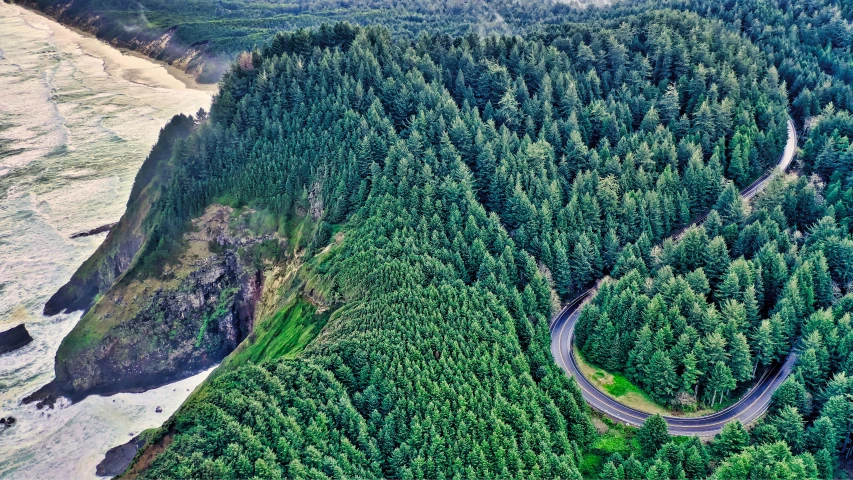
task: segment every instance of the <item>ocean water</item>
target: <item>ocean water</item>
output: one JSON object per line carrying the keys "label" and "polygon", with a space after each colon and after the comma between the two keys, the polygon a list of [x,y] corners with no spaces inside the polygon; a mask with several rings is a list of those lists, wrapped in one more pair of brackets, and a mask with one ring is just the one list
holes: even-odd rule
{"label": "ocean water", "polygon": [[212,92],[195,87],[184,77],[144,58],[123,53],[91,37],[74,32],[40,15],[0,1],[0,331],[24,322],[35,340],[21,350],[0,356],[0,417],[12,415],[19,421],[14,427],[0,430],[0,478],[91,478],[106,449],[127,441],[133,433],[161,424],[205,377],[206,373],[141,394],[122,394],[109,397],[92,396],[73,406],[63,402],[53,410],[39,411],[32,405],[20,405],[20,399],[53,379],[53,360],[60,342],[80,318],[80,312],[47,317],[40,315],[43,305],[105,238],[105,234],[71,240],[70,235],[119,220],[136,172],[156,139],[160,128],[176,113],[193,113],[209,106]]}

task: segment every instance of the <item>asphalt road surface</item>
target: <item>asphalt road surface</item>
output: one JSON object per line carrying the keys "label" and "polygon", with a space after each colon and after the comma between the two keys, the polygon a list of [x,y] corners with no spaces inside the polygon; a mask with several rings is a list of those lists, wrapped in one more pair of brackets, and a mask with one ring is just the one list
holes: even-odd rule
{"label": "asphalt road surface", "polygon": [[[565,372],[576,379],[582,391],[583,398],[592,408],[601,412],[616,421],[633,426],[641,426],[650,414],[632,408],[622,404],[599,390],[581,374],[573,351],[574,327],[584,303],[592,296],[595,289],[591,289],[567,304],[551,322],[551,351],[556,362]],[[748,392],[736,403],[725,409],[706,416],[688,418],[664,416],[672,435],[687,435],[710,436],[720,432],[726,423],[737,420],[745,425],[760,417],[767,409],[772,395],[791,372],[797,358],[797,352],[795,348],[784,361],[765,372],[752,389]],[[797,133],[792,120],[788,120],[788,141],[779,163],[774,170],[765,174],[740,193],[747,200],[753,197],[765,187],[776,172],[787,170],[795,155],[797,144]],[[673,236],[677,239],[683,231]],[[703,218],[693,223],[701,223]]]}

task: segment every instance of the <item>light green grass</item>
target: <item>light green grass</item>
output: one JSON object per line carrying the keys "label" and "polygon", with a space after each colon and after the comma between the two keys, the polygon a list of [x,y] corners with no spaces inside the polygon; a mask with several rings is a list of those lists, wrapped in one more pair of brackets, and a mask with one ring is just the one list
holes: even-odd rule
{"label": "light green grass", "polygon": [[672,409],[655,401],[646,391],[634,384],[621,374],[608,372],[587,362],[579,351],[574,351],[580,371],[596,388],[627,406],[647,413],[683,417],[695,417],[707,415],[721,410],[735,403],[739,398],[735,397],[714,405],[712,408],[704,408],[689,412]]}
{"label": "light green grass", "polygon": [[653,414],[669,415],[673,413],[650,397],[648,394],[621,375],[608,372],[587,362],[579,352],[575,350],[578,366],[582,374],[596,387],[621,403],[634,409]]}
{"label": "light green grass", "polygon": [[631,452],[632,446],[630,441],[623,432],[615,433],[616,429],[612,427],[608,432],[597,439],[592,448],[603,453],[610,455],[617,453],[623,454]]}
{"label": "light green grass", "polygon": [[317,314],[317,308],[306,300],[300,297],[278,312],[272,317],[262,322],[256,329],[254,339],[233,359],[238,363],[250,362],[257,363],[283,358],[292,358],[302,351],[319,333],[328,319],[330,311]]}

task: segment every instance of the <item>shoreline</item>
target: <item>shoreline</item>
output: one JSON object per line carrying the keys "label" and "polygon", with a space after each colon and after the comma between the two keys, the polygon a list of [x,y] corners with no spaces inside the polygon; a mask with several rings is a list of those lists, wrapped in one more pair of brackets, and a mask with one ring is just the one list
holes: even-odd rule
{"label": "shoreline", "polygon": [[[157,64],[163,67],[173,77],[184,84],[188,89],[192,89],[210,93],[215,95],[219,90],[219,82],[211,84],[197,82],[197,76],[191,74],[164,61],[150,57],[135,50],[123,47],[114,46],[103,40],[99,39],[94,35],[81,30],[77,33],[84,33],[128,56],[146,60]],[[75,31],[80,30],[72,26],[56,21],[67,28]]]}
{"label": "shoreline", "polygon": [[117,48],[71,17],[55,18],[32,3],[0,0],[0,46],[3,50],[0,101],[4,115],[15,120],[0,132],[7,153],[0,163],[0,188],[3,192],[0,226],[10,235],[0,247],[4,294],[0,300],[0,331],[24,323],[33,340],[23,347],[1,355],[0,365],[0,417],[17,419],[12,428],[0,424],[0,478],[95,478],[96,467],[107,450],[145,429],[159,427],[203,380],[207,372],[148,392],[119,394],[108,397],[93,396],[75,405],[62,401],[47,409],[21,404],[20,400],[54,378],[56,349],[80,319],[79,312],[46,317],[40,314],[45,301],[96,251],[106,234],[68,238],[72,235],[99,230],[122,217],[137,171],[157,140],[159,131],[176,115],[208,110],[217,85],[202,85],[160,61]]}
{"label": "shoreline", "polygon": [[[84,38],[93,40],[106,47],[120,53],[124,56],[149,62],[163,68],[168,75],[182,84],[186,88],[209,93],[214,96],[219,90],[218,83],[213,84],[201,83],[197,81],[197,76],[189,73],[162,60],[154,58],[130,48],[114,45],[107,41],[99,38],[94,34],[76,25],[64,22],[34,7],[28,3],[11,2],[7,0],[0,0],[2,2],[13,7],[17,7],[24,11],[34,15],[49,23],[65,29]],[[105,57],[87,52],[82,44],[78,44],[83,52],[104,62],[104,68],[107,73],[111,74],[107,69],[107,61]],[[129,81],[157,89],[158,86],[142,81],[138,81],[131,78],[122,77]]]}

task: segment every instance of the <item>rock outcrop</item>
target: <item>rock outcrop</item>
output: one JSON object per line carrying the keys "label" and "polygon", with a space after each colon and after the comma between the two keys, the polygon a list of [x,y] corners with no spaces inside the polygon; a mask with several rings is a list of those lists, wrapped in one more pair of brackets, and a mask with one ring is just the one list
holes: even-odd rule
{"label": "rock outcrop", "polygon": [[102,233],[109,232],[113,227],[117,225],[117,222],[108,224],[92,229],[85,231],[80,232],[70,235],[70,238],[73,239],[91,236],[96,235]]}
{"label": "rock outcrop", "polygon": [[0,355],[16,350],[30,343],[33,339],[26,329],[24,323],[3,332],[0,332]]}
{"label": "rock outcrop", "polygon": [[107,451],[104,458],[96,467],[96,475],[104,477],[113,477],[119,475],[125,471],[132,461],[138,451],[147,441],[138,434],[126,443],[112,448]]}
{"label": "rock outcrop", "polygon": [[145,277],[122,278],[105,293],[62,342],[57,353],[54,380],[24,401],[40,401],[52,395],[68,397],[75,402],[88,395],[147,390],[187,377],[216,364],[232,351],[252,331],[256,304],[261,295],[264,277],[252,253],[254,246],[285,243],[275,235],[251,235],[241,227],[252,211],[235,212],[229,207],[214,204],[200,217],[194,220],[192,230],[184,235],[182,245],[159,274]]}

